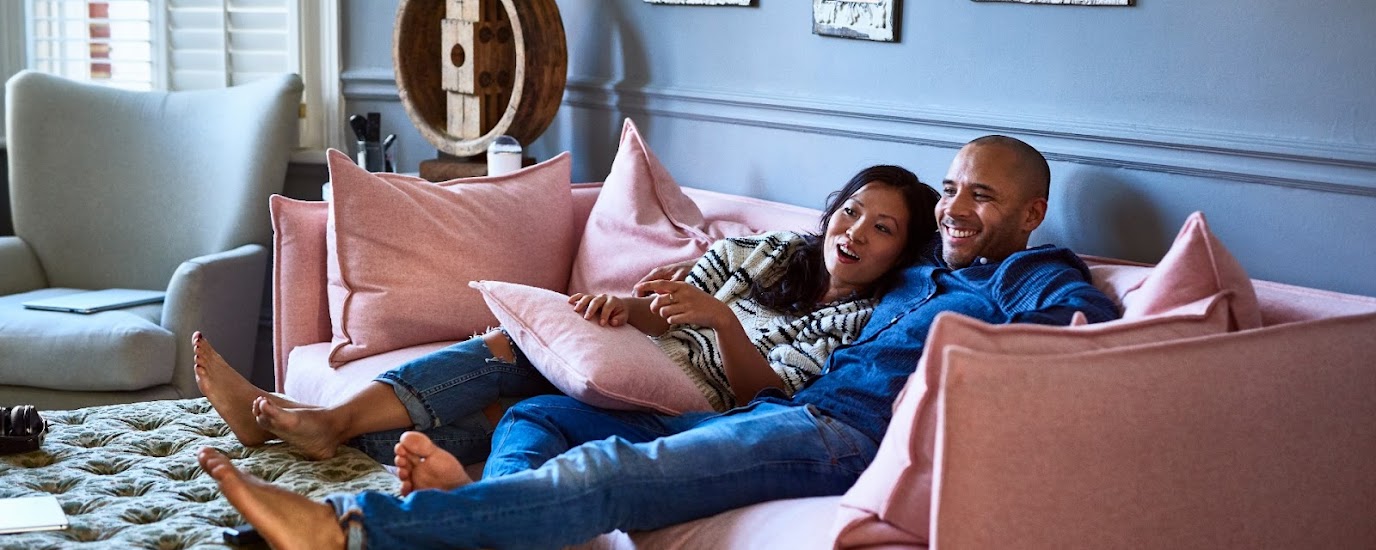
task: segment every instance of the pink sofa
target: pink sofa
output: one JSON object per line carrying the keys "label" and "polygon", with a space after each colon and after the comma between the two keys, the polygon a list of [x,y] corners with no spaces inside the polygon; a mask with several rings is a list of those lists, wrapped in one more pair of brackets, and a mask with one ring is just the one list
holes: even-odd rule
{"label": "pink sofa", "polygon": [[[1319,547],[1372,547],[1376,541],[1376,407],[1376,299],[1253,280],[1261,313],[1262,328],[1081,353],[1024,357],[948,357],[935,434],[937,460],[931,474],[930,537],[932,544],[966,548]],[[326,363],[331,331],[326,295],[326,205],[274,197],[274,350],[277,390],[302,401],[326,405],[352,393],[379,373],[451,342],[421,345],[356,360],[336,369]],[[795,548],[911,546],[913,534],[871,517],[864,529],[840,530],[837,509],[853,520],[858,512],[839,496],[764,503],[650,533],[610,533],[583,545],[590,548]],[[759,228],[812,230],[818,211],[739,196],[685,189],[709,220],[731,220]],[[600,184],[574,185],[574,218],[585,221],[599,191]],[[1149,266],[1090,258],[1097,275],[1131,276]],[[1084,448],[1132,449],[1083,464]],[[1047,419],[1034,427],[1012,429],[1002,420],[1032,415]],[[910,425],[914,419],[898,416],[894,425]],[[897,497],[887,497],[890,507],[905,506]],[[1154,385],[1167,391],[1139,391]],[[1022,385],[1032,375],[1038,384]]]}

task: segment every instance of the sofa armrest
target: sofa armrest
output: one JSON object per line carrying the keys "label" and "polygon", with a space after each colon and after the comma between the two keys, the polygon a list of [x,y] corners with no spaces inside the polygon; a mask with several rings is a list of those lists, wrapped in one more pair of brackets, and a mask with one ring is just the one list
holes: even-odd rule
{"label": "sofa armrest", "polygon": [[46,278],[44,272],[32,250],[23,240],[16,236],[0,237],[0,273],[0,296],[19,293],[46,287]]}
{"label": "sofa armrest", "polygon": [[194,379],[191,334],[198,330],[205,334],[228,363],[248,379],[251,375],[268,253],[264,246],[250,243],[228,251],[202,256],[185,261],[178,267],[168,284],[161,325],[176,335],[177,359],[171,385],[184,397],[193,397],[201,395]]}
{"label": "sofa armrest", "polygon": [[1376,449],[1376,401],[1369,390],[1376,386],[1376,313],[1303,322],[1214,336],[1067,355],[998,355],[962,349],[948,351],[941,384],[931,520],[933,546],[981,548],[1344,548],[1369,546],[1376,536],[1371,510],[1376,509],[1376,478],[1370,471]]}

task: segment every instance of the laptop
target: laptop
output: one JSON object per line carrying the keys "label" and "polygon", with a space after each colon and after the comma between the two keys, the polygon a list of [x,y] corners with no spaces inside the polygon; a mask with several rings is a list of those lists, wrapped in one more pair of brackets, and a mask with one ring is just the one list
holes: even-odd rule
{"label": "laptop", "polygon": [[65,295],[23,302],[22,306],[29,309],[87,314],[103,311],[163,301],[166,292],[146,290],[116,288],[81,292]]}
{"label": "laptop", "polygon": [[44,496],[8,498],[0,499],[0,534],[67,529],[68,520],[57,499],[49,494]]}

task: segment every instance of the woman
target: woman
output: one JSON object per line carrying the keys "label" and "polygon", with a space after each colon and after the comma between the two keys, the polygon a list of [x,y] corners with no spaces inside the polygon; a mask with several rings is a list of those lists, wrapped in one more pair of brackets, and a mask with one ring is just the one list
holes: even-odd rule
{"label": "woman", "polygon": [[[635,290],[651,294],[640,298],[574,294],[569,302],[589,320],[614,325],[628,323],[650,336],[693,377],[715,408],[723,410],[744,402],[768,387],[790,394],[817,376],[831,350],[854,339],[869,318],[875,299],[896,279],[898,269],[916,258],[935,231],[935,221],[929,214],[940,197],[907,169],[882,164],[862,170],[830,198],[821,220],[822,235],[783,232],[719,241],[694,266],[686,282],[658,280],[639,283]],[[401,432],[410,429],[423,430],[437,445],[467,464],[483,461],[500,410],[493,407],[499,398],[517,398],[555,391],[500,329],[413,360],[385,373],[345,402],[329,407],[306,406],[256,388],[226,364],[199,333],[193,336],[197,383],[242,443],[251,447],[277,437],[295,445],[311,459],[328,459],[342,442],[355,446],[382,462],[390,461]]]}

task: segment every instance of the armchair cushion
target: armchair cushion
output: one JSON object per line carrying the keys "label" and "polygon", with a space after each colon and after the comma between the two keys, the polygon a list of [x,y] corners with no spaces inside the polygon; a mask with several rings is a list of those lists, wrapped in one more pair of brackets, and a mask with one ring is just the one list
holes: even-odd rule
{"label": "armchair cushion", "polygon": [[573,264],[568,293],[603,293],[627,296],[634,284],[655,267],[701,257],[712,243],[724,237],[758,233],[742,223],[722,221],[709,224],[694,201],[688,197],[646,144],[631,120],[624,123],[618,152],[600,193],[589,214]]}
{"label": "armchair cushion", "polygon": [[328,300],[333,330],[330,364],[336,367],[353,360],[422,343],[463,339],[494,324],[495,319],[467,282],[480,279],[503,280],[562,291],[567,283],[573,248],[569,153],[502,176],[463,179],[437,184],[420,179],[390,176],[385,180],[357,166],[339,151],[330,151],[328,160],[333,193],[327,233]]}
{"label": "armchair cushion", "polygon": [[935,437],[938,424],[936,404],[940,398],[939,379],[945,356],[955,349],[972,349],[1024,357],[1060,353],[1089,353],[1096,350],[1222,333],[1228,329],[1231,293],[1223,292],[1158,317],[1066,327],[1025,324],[991,325],[954,313],[940,313],[926,340],[926,353],[896,401],[894,415],[874,461],[844,497],[837,518],[837,546],[856,547],[880,543],[928,543]]}
{"label": "armchair cushion", "polygon": [[176,344],[172,332],[158,326],[164,304],[150,304],[86,315],[72,313],[30,310],[22,307],[22,302],[80,292],[76,289],[49,288],[0,297],[0,379],[7,385],[54,389],[88,391],[133,391],[171,382],[176,356]]}

